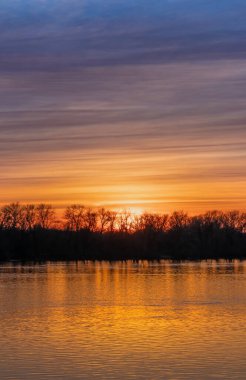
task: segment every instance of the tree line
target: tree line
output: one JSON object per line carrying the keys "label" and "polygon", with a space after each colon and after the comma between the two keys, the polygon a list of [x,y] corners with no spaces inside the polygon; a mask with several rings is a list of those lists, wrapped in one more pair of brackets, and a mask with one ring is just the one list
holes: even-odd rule
{"label": "tree line", "polygon": [[235,210],[226,212],[214,210],[195,216],[190,216],[181,210],[168,214],[144,213],[140,215],[135,215],[126,210],[121,212],[116,212],[102,208],[96,209],[76,204],[67,207],[61,219],[57,218],[55,209],[50,204],[29,204],[11,203],[0,208],[0,260],[45,260],[122,259],[159,259],[163,258],[178,259],[235,258],[246,258],[246,213]]}

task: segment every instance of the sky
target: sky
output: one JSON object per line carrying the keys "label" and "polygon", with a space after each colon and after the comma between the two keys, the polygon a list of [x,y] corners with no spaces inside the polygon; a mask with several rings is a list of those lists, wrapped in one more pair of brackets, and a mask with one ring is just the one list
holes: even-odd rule
{"label": "sky", "polygon": [[184,210],[194,214],[211,209],[246,209],[246,0],[1,0],[0,16],[0,204],[16,201],[24,203],[50,202],[60,209],[76,202],[97,207],[122,208],[160,212]]}

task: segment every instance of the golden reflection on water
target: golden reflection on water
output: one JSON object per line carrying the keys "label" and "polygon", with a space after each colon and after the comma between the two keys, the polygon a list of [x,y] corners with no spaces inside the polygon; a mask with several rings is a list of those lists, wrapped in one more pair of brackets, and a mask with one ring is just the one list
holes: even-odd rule
{"label": "golden reflection on water", "polygon": [[111,263],[105,262],[80,262],[37,265],[22,265],[5,264],[0,267],[0,300],[1,304],[0,317],[0,379],[76,379],[245,379],[246,367],[245,361],[246,345],[245,315],[246,311],[246,261],[236,261],[230,262],[220,261],[176,263],[166,261],[156,262],[141,261],[137,262],[128,261]]}

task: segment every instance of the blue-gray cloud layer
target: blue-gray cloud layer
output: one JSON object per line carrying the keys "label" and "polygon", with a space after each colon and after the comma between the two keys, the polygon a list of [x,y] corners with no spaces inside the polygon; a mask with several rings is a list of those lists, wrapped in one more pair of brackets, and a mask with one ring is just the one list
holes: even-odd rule
{"label": "blue-gray cloud layer", "polygon": [[239,0],[179,0],[175,1],[161,0],[150,1],[142,0],[131,1],[90,0],[2,0],[0,14],[0,69],[5,70],[43,70],[72,69],[83,66],[96,65],[104,65],[175,62],[185,60],[194,60],[234,58],[245,58],[246,50],[246,8],[245,1]]}

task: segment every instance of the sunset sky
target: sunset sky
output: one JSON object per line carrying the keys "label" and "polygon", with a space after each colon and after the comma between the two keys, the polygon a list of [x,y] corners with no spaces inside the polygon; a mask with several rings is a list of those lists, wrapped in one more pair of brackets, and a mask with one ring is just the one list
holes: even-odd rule
{"label": "sunset sky", "polygon": [[82,203],[86,205],[168,212],[182,209],[191,212],[202,212],[208,209],[246,209],[246,0],[1,0],[0,13],[0,202],[49,202],[61,208],[71,203]]}

